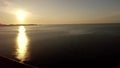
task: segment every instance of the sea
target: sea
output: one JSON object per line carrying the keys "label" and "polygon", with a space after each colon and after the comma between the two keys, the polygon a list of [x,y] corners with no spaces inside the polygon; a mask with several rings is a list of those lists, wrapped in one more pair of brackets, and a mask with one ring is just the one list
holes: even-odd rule
{"label": "sea", "polygon": [[15,60],[19,62],[35,66],[39,68],[84,68],[119,68],[120,66],[120,24],[39,24],[41,25],[21,26],[0,26],[0,56],[4,56],[11,59]]}

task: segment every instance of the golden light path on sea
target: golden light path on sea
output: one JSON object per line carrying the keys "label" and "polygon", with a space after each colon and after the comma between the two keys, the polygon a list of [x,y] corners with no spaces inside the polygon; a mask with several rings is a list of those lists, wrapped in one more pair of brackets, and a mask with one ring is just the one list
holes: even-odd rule
{"label": "golden light path on sea", "polygon": [[19,26],[18,31],[18,35],[16,41],[17,45],[16,46],[16,57],[19,61],[20,59],[20,62],[22,62],[26,60],[27,60],[28,54],[28,46],[29,40],[26,34],[26,30],[24,26]]}

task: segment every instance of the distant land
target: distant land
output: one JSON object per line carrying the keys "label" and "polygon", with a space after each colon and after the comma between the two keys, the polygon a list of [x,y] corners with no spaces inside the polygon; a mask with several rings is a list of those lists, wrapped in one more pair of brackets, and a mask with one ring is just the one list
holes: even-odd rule
{"label": "distant land", "polygon": [[0,24],[0,26],[36,26],[41,24]]}
{"label": "distant land", "polygon": [[[1,24],[0,22],[0,26],[35,26],[44,25],[42,24]],[[97,24],[93,23],[95,24],[78,24],[79,25],[109,25],[107,24],[112,25],[120,25],[120,23],[95,23]],[[73,24],[44,24],[47,25],[75,25]],[[77,24],[76,24],[76,25],[77,25]]]}

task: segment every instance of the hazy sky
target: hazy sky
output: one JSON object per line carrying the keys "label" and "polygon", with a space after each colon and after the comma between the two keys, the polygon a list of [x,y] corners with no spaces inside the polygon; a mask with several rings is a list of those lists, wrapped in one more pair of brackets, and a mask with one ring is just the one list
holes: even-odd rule
{"label": "hazy sky", "polygon": [[107,23],[111,23],[120,22],[120,0],[0,0],[0,22],[3,23],[20,23],[22,23],[18,21],[16,14],[18,10],[21,10],[25,12],[26,16],[24,23],[30,23],[47,24],[54,23],[58,24],[69,23],[67,24],[76,23]]}

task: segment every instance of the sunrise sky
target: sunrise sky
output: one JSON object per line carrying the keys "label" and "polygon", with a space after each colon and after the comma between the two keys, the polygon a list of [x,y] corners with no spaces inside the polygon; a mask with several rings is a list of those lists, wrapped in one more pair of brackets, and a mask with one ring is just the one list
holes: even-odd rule
{"label": "sunrise sky", "polygon": [[46,24],[73,24],[77,23],[81,24],[94,23],[116,23],[120,22],[120,0],[0,0],[0,21],[1,23],[10,24],[10,23],[13,24]]}

